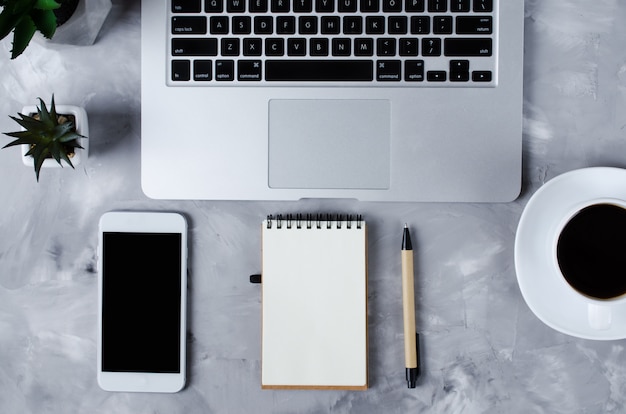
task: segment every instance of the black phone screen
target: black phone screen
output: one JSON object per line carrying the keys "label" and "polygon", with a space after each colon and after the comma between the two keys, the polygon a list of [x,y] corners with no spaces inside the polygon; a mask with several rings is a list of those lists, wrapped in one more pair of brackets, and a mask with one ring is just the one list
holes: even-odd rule
{"label": "black phone screen", "polygon": [[182,235],[178,233],[145,233],[103,232],[102,246],[102,371],[121,372],[181,373],[181,263],[182,259],[181,245]]}

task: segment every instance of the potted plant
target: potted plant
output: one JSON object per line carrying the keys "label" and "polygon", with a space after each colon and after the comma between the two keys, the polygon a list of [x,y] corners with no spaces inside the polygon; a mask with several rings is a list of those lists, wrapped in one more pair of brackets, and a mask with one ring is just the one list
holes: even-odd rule
{"label": "potted plant", "polygon": [[62,167],[65,163],[73,168],[87,158],[88,152],[88,124],[86,112],[83,108],[71,105],[61,105],[55,106],[54,95],[52,97],[49,111],[43,100],[39,98],[40,106],[24,106],[22,113],[18,113],[19,118],[10,116],[14,120],[21,126],[23,130],[4,134],[16,139],[2,148],[21,145],[22,149],[23,160],[26,165],[34,165],[37,181],[38,181],[41,167]]}
{"label": "potted plant", "polygon": [[37,30],[47,39],[52,39],[56,31],[57,27],[65,23],[72,15],[76,10],[79,0],[0,0],[0,6],[3,10],[0,14],[0,40],[4,38],[11,32],[13,32],[13,47],[11,51],[11,59],[14,59],[24,52]]}

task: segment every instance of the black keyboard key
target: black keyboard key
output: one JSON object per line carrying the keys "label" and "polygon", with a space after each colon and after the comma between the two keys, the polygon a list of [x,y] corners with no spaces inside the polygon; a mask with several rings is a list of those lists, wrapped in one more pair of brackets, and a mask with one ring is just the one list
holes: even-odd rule
{"label": "black keyboard key", "polygon": [[217,56],[217,39],[213,38],[174,38],[171,43],[172,47],[172,56]]}
{"label": "black keyboard key", "polygon": [[266,60],[265,65],[265,79],[268,81],[372,81],[374,76],[373,69],[373,62],[369,60]]}
{"label": "black keyboard key", "polygon": [[196,81],[212,81],[212,60],[195,60],[193,67],[193,79]]}
{"label": "black keyboard key", "polygon": [[385,18],[382,16],[366,16],[366,34],[385,34]]}
{"label": "black keyboard key", "polygon": [[351,56],[351,38],[332,38],[332,56]]}
{"label": "black keyboard key", "polygon": [[252,13],[266,13],[268,10],[268,0],[249,0],[249,11]]}
{"label": "black keyboard key", "polygon": [[172,0],[171,9],[172,13],[199,13],[201,10],[201,0]]}
{"label": "black keyboard key", "polygon": [[329,43],[328,38],[310,38],[310,56],[329,56]]}
{"label": "black keyboard key", "polygon": [[328,39],[324,37],[315,37],[311,39],[309,47],[310,51],[309,54],[312,56],[328,56],[329,51],[328,44]]}
{"label": "black keyboard key", "polygon": [[223,12],[224,9],[223,0],[206,0],[205,5],[205,11],[208,13],[219,13]]}
{"label": "black keyboard key", "polygon": [[217,60],[215,68],[215,81],[234,81],[234,61],[230,60]]}
{"label": "black keyboard key", "polygon": [[377,56],[396,56],[396,38],[377,38]]}
{"label": "black keyboard key", "polygon": [[451,60],[449,65],[450,69],[450,81],[455,82],[465,82],[469,81],[470,75],[469,69],[470,65],[469,60]]}
{"label": "black keyboard key", "polygon": [[379,81],[401,81],[401,61],[397,60],[378,60],[376,63],[377,70],[376,71],[376,79]]}
{"label": "black keyboard key", "polygon": [[356,12],[357,10],[357,1],[359,0],[338,0],[338,11],[341,12]]}
{"label": "black keyboard key", "polygon": [[308,13],[312,12],[312,0],[293,0],[293,11],[297,13]]}
{"label": "black keyboard key", "polygon": [[374,50],[374,44],[372,38],[356,38],[354,45],[354,56],[373,56]]}
{"label": "black keyboard key", "polygon": [[237,62],[238,69],[237,72],[237,79],[240,81],[260,81],[262,78],[261,60],[241,60]]}
{"label": "black keyboard key", "polygon": [[450,63],[450,71],[469,71],[469,64],[470,64],[469,60],[451,60]]}
{"label": "black keyboard key", "polygon": [[408,12],[424,12],[425,10],[425,0],[405,0],[406,2],[405,7],[405,11]]}
{"label": "black keyboard key", "polygon": [[453,57],[470,56],[492,56],[492,38],[446,38],[444,41],[444,55]]}
{"label": "black keyboard key", "polygon": [[343,34],[362,34],[363,30],[362,25],[362,17],[358,16],[343,16]]}
{"label": "black keyboard key", "polygon": [[288,56],[306,56],[306,38],[288,38],[287,41],[287,52]]}
{"label": "black keyboard key", "polygon": [[171,77],[172,81],[190,81],[190,61],[186,60],[173,60],[171,63]]}
{"label": "black keyboard key", "polygon": [[431,12],[446,12],[447,10],[447,0],[428,0],[428,11]]}
{"label": "black keyboard key", "polygon": [[410,82],[420,82],[424,80],[424,60],[405,60],[404,80]]}
{"label": "black keyboard key", "polygon": [[172,34],[179,35],[207,34],[207,24],[206,17],[202,16],[180,16],[178,17],[172,17],[172,25],[171,30]]}
{"label": "black keyboard key", "polygon": [[226,9],[228,13],[241,13],[245,12],[245,0],[226,0]]}
{"label": "black keyboard key", "polygon": [[317,34],[318,30],[318,22],[316,16],[300,16],[298,20],[298,25],[299,29],[298,30],[299,34]]}
{"label": "black keyboard key", "polygon": [[221,56],[239,56],[240,52],[240,42],[239,38],[221,38]]}
{"label": "black keyboard key", "polygon": [[248,16],[235,16],[232,20],[232,34],[251,34],[251,18]]}
{"label": "black keyboard key", "polygon": [[469,81],[469,72],[451,72],[450,75],[450,81],[453,82],[465,82]]}
{"label": "black keyboard key", "polygon": [[452,34],[452,21],[453,23],[452,17],[448,16],[436,16],[433,20],[433,34]]}
{"label": "black keyboard key", "polygon": [[492,17],[488,16],[459,16],[456,20],[456,34],[469,34],[471,35],[476,34],[483,34],[487,35],[492,34]]}
{"label": "black keyboard key", "polygon": [[401,38],[399,41],[399,52],[400,56],[417,56],[419,48],[418,43],[418,39],[414,38]]}
{"label": "black keyboard key", "polygon": [[278,16],[276,19],[276,33],[281,34],[295,34],[295,16]]}
{"label": "black keyboard key", "polygon": [[473,9],[474,12],[492,12],[493,10],[493,1],[491,0],[474,0]]}
{"label": "black keyboard key", "polygon": [[271,11],[275,13],[286,13],[290,11],[290,0],[271,0]]}
{"label": "black keyboard key", "polygon": [[243,56],[261,56],[262,52],[262,38],[243,38]]}
{"label": "black keyboard key", "polygon": [[371,13],[375,13],[379,12],[380,7],[379,4],[379,0],[360,0],[360,11],[363,12]]}
{"label": "black keyboard key", "polygon": [[492,72],[490,71],[473,71],[472,74],[472,81],[477,82],[491,82],[492,78]]}
{"label": "black keyboard key", "polygon": [[411,26],[410,30],[411,34],[430,34],[430,17],[426,16],[411,16]]}
{"label": "black keyboard key", "polygon": [[452,12],[469,12],[470,10],[470,4],[471,0],[451,0],[451,2],[450,7]]}
{"label": "black keyboard key", "polygon": [[447,75],[446,71],[428,71],[427,74],[427,80],[430,82],[442,82],[446,81],[447,77]]}
{"label": "black keyboard key", "polygon": [[323,16],[321,19],[321,34],[340,34],[340,16]]}
{"label": "black keyboard key", "polygon": [[254,16],[254,33],[258,35],[261,34],[273,34],[273,20],[271,16]]}
{"label": "black keyboard key", "polygon": [[284,39],[277,37],[269,37],[265,39],[265,56],[283,56],[285,52],[284,51]]}
{"label": "black keyboard key", "polygon": [[388,19],[388,30],[389,34],[405,34],[408,32],[407,25],[407,16],[390,16]]}
{"label": "black keyboard key", "polygon": [[228,16],[210,16],[210,34],[229,34],[229,21]]}
{"label": "black keyboard key", "polygon": [[422,38],[422,56],[441,56],[441,38]]}
{"label": "black keyboard key", "polygon": [[330,13],[334,12],[335,8],[334,4],[335,4],[334,0],[316,0],[316,11],[322,13]]}
{"label": "black keyboard key", "polygon": [[402,0],[383,0],[383,11],[386,12],[401,12],[402,10]]}

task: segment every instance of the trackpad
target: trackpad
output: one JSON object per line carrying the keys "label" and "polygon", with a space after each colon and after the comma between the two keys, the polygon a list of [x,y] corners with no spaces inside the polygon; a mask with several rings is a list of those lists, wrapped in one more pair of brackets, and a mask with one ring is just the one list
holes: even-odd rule
{"label": "trackpad", "polygon": [[269,105],[269,187],[274,188],[349,189],[388,189],[390,184],[390,103],[386,100],[270,100]]}

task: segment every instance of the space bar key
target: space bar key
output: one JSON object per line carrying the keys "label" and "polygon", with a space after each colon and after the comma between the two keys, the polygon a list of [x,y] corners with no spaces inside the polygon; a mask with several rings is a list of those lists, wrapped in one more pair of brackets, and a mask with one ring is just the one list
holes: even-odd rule
{"label": "space bar key", "polygon": [[265,81],[373,81],[373,62],[368,60],[266,60],[265,65]]}

